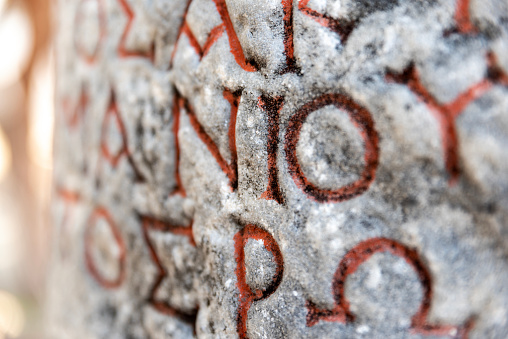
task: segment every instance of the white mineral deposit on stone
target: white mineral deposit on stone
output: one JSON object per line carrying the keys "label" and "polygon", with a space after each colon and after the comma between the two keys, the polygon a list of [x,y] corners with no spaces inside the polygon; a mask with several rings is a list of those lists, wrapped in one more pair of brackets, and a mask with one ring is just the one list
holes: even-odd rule
{"label": "white mineral deposit on stone", "polygon": [[370,330],[370,328],[366,325],[361,325],[357,328],[356,332],[360,334],[365,334],[369,332]]}
{"label": "white mineral deposit on stone", "polygon": [[[48,338],[331,338],[508,338],[508,330],[508,98],[508,3],[504,0],[153,0],[58,0],[57,51],[57,108],[54,151],[54,249],[48,283],[46,322]],[[93,222],[100,215],[105,226]]]}

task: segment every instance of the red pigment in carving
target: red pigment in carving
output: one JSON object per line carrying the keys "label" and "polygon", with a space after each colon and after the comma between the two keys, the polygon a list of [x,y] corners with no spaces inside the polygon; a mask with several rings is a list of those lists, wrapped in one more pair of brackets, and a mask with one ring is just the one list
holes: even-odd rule
{"label": "red pigment in carving", "polygon": [[[92,276],[96,279],[99,284],[105,288],[109,289],[118,288],[123,282],[125,278],[125,269],[126,247],[120,231],[107,210],[101,207],[97,207],[93,213],[89,221],[85,234],[85,258],[87,267]],[[113,279],[108,279],[102,276],[97,267],[92,254],[92,232],[96,225],[96,221],[100,218],[104,218],[113,234],[116,243],[120,251],[118,258],[119,269],[119,273],[117,277]]]}
{"label": "red pigment in carving", "polygon": [[[173,60],[176,53],[178,42],[181,36],[184,32],[184,28],[187,26],[186,19],[189,8],[192,1],[193,0],[187,0],[187,2],[183,15],[182,21],[180,26],[179,29],[176,41],[171,57],[169,67],[170,65],[170,69],[173,65]],[[192,38],[193,36],[195,41],[196,40],[194,36],[191,31],[189,30],[192,35]],[[191,39],[191,37],[188,38]]]}
{"label": "red pigment in carving", "polygon": [[[92,53],[90,55],[82,45],[81,45],[77,36],[74,37],[74,42],[77,53],[86,63],[90,64],[94,64],[97,59],[98,53],[103,44],[106,34],[106,19],[105,15],[104,6],[102,0],[93,0],[97,1],[98,7],[99,31],[99,40]],[[82,11],[80,11],[79,5],[76,14],[76,23],[81,22],[82,18]],[[82,0],[80,6],[87,1],[92,1],[90,0]]]}
{"label": "red pigment in carving", "polygon": [[69,203],[75,203],[79,201],[80,200],[80,196],[79,193],[72,191],[64,189],[57,189],[57,195],[66,202]]}
{"label": "red pigment in carving", "polygon": [[[119,160],[123,155],[127,154],[126,135],[126,131],[123,122],[120,118],[115,100],[113,98],[107,111],[103,122],[101,134],[101,149],[103,157],[115,168],[118,164]],[[122,140],[122,146],[115,155],[109,149],[107,144],[107,140],[108,126],[112,117],[120,133]]]}
{"label": "red pigment in carving", "polygon": [[236,123],[238,110],[241,97],[241,90],[234,93],[226,89],[222,92],[224,97],[230,104],[231,109],[229,126],[228,135],[229,146],[231,155],[231,162],[230,167],[233,172],[233,178],[231,186],[236,189],[238,185],[238,168],[237,159],[236,136]]}
{"label": "red pigment in carving", "polygon": [[296,60],[294,54],[294,43],[293,20],[293,0],[282,0],[282,3],[284,15],[283,19],[284,25],[284,53],[286,57],[286,64],[283,73],[293,72],[297,72],[298,68],[296,64]]}
{"label": "red pigment in carving", "polygon": [[240,91],[233,93],[228,90],[224,90],[224,96],[231,104],[231,110],[230,125],[228,135],[232,161],[229,165],[221,155],[217,146],[206,132],[203,127],[199,122],[192,107],[186,99],[182,99],[184,103],[183,104],[188,114],[190,123],[200,139],[206,146],[221,168],[228,178],[231,189],[234,190],[238,187],[237,162],[236,144],[235,135],[236,119],[241,93]]}
{"label": "red pigment in carving", "polygon": [[496,56],[493,52],[489,52],[487,55],[488,69],[488,73],[487,75],[490,80],[494,83],[499,84],[504,86],[508,86],[508,75],[504,69],[500,66]]}
{"label": "red pigment in carving", "polygon": [[345,21],[342,22],[326,15],[320,13],[308,7],[309,0],[300,0],[298,6],[299,10],[303,13],[309,17],[313,19],[323,26],[327,27],[338,34],[343,44],[345,44],[355,26],[355,22]]}
{"label": "red pigment in carving", "polygon": [[233,26],[228,10],[226,5],[225,0],[213,0],[216,5],[217,9],[222,20],[225,26],[225,29],[227,33],[230,46],[230,50],[239,66],[246,71],[253,72],[257,70],[255,66],[246,61],[242,47]]}
{"label": "red pigment in carving", "polygon": [[470,0],[457,0],[456,9],[454,17],[456,24],[457,30],[461,33],[465,34],[474,33],[478,31],[471,21],[469,8],[470,6]]}
{"label": "red pigment in carving", "polygon": [[[122,156],[126,156],[128,161],[131,166],[138,181],[143,181],[144,179],[133,160],[130,152],[128,148],[127,133],[125,126],[121,117],[117,106],[115,93],[111,91],[111,99],[109,107],[104,117],[101,133],[101,142],[100,144],[102,156],[108,161],[113,168],[116,168]],[[107,136],[108,130],[107,128],[111,118],[113,118],[115,122],[122,139],[122,145],[119,151],[115,155],[110,151],[107,144]]]}
{"label": "red pigment in carving", "polygon": [[[320,203],[333,202],[339,202],[351,199],[364,193],[369,187],[375,178],[379,157],[378,135],[375,129],[373,120],[370,113],[364,108],[345,95],[341,94],[325,94],[301,107],[291,118],[285,136],[285,148],[286,158],[290,172],[296,185],[307,195],[312,199]],[[364,146],[365,150],[364,157],[365,166],[359,180],[335,190],[320,189],[308,180],[302,170],[297,157],[296,150],[302,127],[308,116],[313,112],[328,105],[332,105],[339,109],[344,111],[349,115],[352,122],[359,131],[364,141]]]}
{"label": "red pigment in carving", "polygon": [[201,57],[202,58],[208,54],[208,52],[213,44],[221,37],[225,30],[226,29],[224,24],[220,24],[211,30],[211,31],[208,38],[205,43],[202,50]]}
{"label": "red pigment in carving", "polygon": [[[208,52],[211,47],[222,35],[225,30],[225,25],[221,24],[215,27],[211,30],[209,35],[202,49],[197,39],[190,28],[186,22],[185,22],[183,27],[181,33],[187,35],[190,44],[199,56],[200,60],[205,56],[206,56]],[[172,54],[171,65],[175,54],[177,49],[175,48]]]}
{"label": "red pigment in carving", "polygon": [[478,98],[491,88],[492,84],[489,80],[485,79],[474,85],[464,92],[457,96],[455,100],[446,104],[441,104],[430,94],[421,81],[417,70],[414,65],[410,65],[402,74],[395,74],[391,73],[387,74],[387,80],[393,82],[406,84],[417,96],[419,100],[425,103],[439,123],[441,131],[441,135],[446,169],[450,176],[449,181],[451,185],[455,184],[459,178],[460,172],[458,149],[458,138],[455,124],[455,120],[471,102]]}
{"label": "red pigment in carving", "polygon": [[266,95],[261,95],[258,100],[258,105],[263,111],[267,113],[268,126],[267,147],[267,152],[268,158],[267,162],[268,168],[268,185],[266,191],[261,196],[261,198],[269,200],[275,200],[280,204],[284,204],[284,198],[280,189],[278,177],[277,156],[279,141],[279,116],[284,104],[282,97],[275,97],[273,98]]}
{"label": "red pigment in carving", "polygon": [[237,64],[243,69],[250,72],[256,71],[256,68],[245,60],[243,50],[237,36],[230,18],[228,10],[224,0],[213,0],[216,6],[223,23],[213,28],[210,33],[203,47],[200,46],[195,36],[186,21],[189,6],[192,0],[189,0],[184,15],[181,28],[180,28],[176,44],[171,56],[170,67],[172,67],[177,48],[178,42],[182,34],[187,35],[190,44],[199,56],[200,60],[205,56],[206,56],[211,47],[222,35],[226,31],[228,35],[228,39],[231,51]]}
{"label": "red pigment in carving", "polygon": [[362,242],[349,251],[342,259],[334,275],[332,286],[335,303],[334,309],[330,310],[321,310],[310,300],[307,301],[308,314],[307,315],[307,326],[314,326],[321,320],[331,322],[336,322],[345,323],[354,321],[355,316],[350,310],[350,306],[345,294],[345,284],[347,277],[355,272],[359,266],[369,259],[372,255],[382,252],[388,252],[405,260],[414,270],[417,274],[423,289],[423,297],[422,302],[417,312],[412,318],[411,331],[417,334],[437,336],[449,336],[459,338],[467,338],[468,333],[474,324],[470,319],[465,325],[460,327],[447,325],[432,325],[428,323],[428,315],[430,310],[432,299],[432,282],[431,275],[416,251],[405,246],[393,240],[385,238],[372,238]]}
{"label": "red pigment in carving", "polygon": [[132,51],[128,50],[125,45],[133,24],[134,18],[135,17],[134,12],[128,2],[128,0],[118,0],[122,9],[126,15],[128,20],[121,37],[118,47],[117,52],[119,56],[123,58],[132,57],[141,57],[148,58],[152,62],[154,61],[155,53],[155,45],[152,43],[150,50],[146,52]]}
{"label": "red pigment in carving", "polygon": [[[235,272],[237,279],[237,286],[240,292],[239,299],[239,304],[237,318],[237,333],[241,339],[247,338],[247,325],[248,311],[254,301],[258,301],[267,298],[276,291],[282,280],[284,268],[283,256],[277,243],[271,234],[257,226],[251,224],[246,226],[234,236],[235,246],[235,258],[237,265]],[[264,290],[258,290],[252,291],[246,280],[246,275],[245,256],[244,249],[249,239],[262,240],[267,251],[271,252],[277,267],[275,274],[270,285]]]}
{"label": "red pigment in carving", "polygon": [[194,326],[196,319],[197,309],[190,311],[185,311],[179,310],[173,307],[166,302],[157,300],[156,297],[157,292],[162,282],[168,275],[161,262],[149,235],[149,230],[153,230],[161,232],[167,232],[188,237],[189,242],[192,246],[196,246],[193,235],[192,228],[192,223],[188,226],[175,226],[150,217],[142,217],[142,230],[144,239],[148,247],[150,254],[152,260],[156,266],[158,271],[157,277],[150,290],[149,302],[157,311],[170,316],[177,317],[186,322]]}
{"label": "red pigment in carving", "polygon": [[89,98],[83,85],[82,85],[79,99],[75,107],[69,108],[70,104],[68,99],[64,99],[62,105],[65,120],[69,128],[73,129],[77,127],[78,123],[84,116],[88,107],[89,102]]}
{"label": "red pigment in carving", "polygon": [[[470,16],[470,0],[457,0],[457,3],[455,17],[456,25],[458,32],[464,34],[473,33],[477,33],[478,31],[477,27],[472,23]],[[487,74],[487,78],[496,84],[499,84],[504,86],[508,86],[508,75],[506,71],[499,65],[496,55],[490,50],[487,54],[488,69]]]}
{"label": "red pigment in carving", "polygon": [[173,131],[175,155],[175,176],[176,186],[175,190],[170,195],[180,195],[185,198],[186,192],[181,180],[179,168],[180,162],[180,151],[178,134],[179,130],[180,120],[180,111],[183,104],[181,103],[182,99],[175,87],[175,94],[173,104]]}
{"label": "red pigment in carving", "polygon": [[190,45],[193,47],[197,54],[201,57],[202,53],[201,47],[198,42],[197,39],[190,29],[190,28],[186,22],[185,22],[182,29],[182,34],[186,34],[188,37]]}

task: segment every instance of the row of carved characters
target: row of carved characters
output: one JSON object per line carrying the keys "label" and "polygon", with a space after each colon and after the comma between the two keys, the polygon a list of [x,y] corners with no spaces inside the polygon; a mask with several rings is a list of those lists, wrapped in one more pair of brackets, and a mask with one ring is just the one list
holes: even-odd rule
{"label": "row of carved characters", "polygon": [[[387,9],[394,6],[389,2],[383,5],[370,6],[359,16],[352,17],[348,19],[337,19],[314,10],[309,4],[310,0],[280,0],[283,12],[284,40],[284,54],[286,58],[286,63],[281,70],[281,73],[290,72],[298,72],[300,68],[297,64],[297,59],[294,54],[294,46],[293,17],[295,8],[300,12],[339,35],[342,44],[346,44],[351,33],[360,23],[362,19],[370,13],[372,9],[382,7]],[[204,58],[210,49],[225,32],[227,34],[230,50],[236,62],[244,71],[251,72],[259,70],[259,66],[252,60],[247,60],[240,41],[237,35],[225,0],[208,0],[213,2],[222,22],[211,29],[204,43],[200,44],[199,40],[188,23],[187,16],[193,0],[187,0],[177,38],[169,64],[171,69],[180,38],[185,35],[188,39],[190,44],[200,58]],[[108,18],[105,0],[80,0],[76,15],[77,29],[75,33],[74,44],[79,56],[87,63],[92,64],[96,62],[105,42],[107,34],[107,22]],[[130,0],[115,0],[127,19],[117,46],[117,55],[122,58],[133,57],[143,57],[153,62],[155,57],[155,44],[152,42],[146,51],[137,51],[128,47],[128,40],[132,32],[136,17],[136,11]],[[445,34],[456,32],[463,34],[475,34],[480,33],[472,21],[469,10],[470,6],[470,0],[457,0],[454,18],[456,23],[454,27],[446,31]],[[97,34],[94,46],[85,46],[83,40],[86,33],[84,29],[79,30],[80,24],[86,19],[84,15],[88,13],[95,21]],[[86,11],[91,2],[95,2],[95,8]]]}
{"label": "row of carved characters", "polygon": [[[92,65],[96,63],[99,59],[100,54],[104,48],[108,32],[108,9],[106,0],[81,0],[76,11],[75,20],[76,26],[74,38],[74,45],[79,57],[88,64]],[[117,55],[122,58],[133,57],[143,57],[153,62],[155,55],[155,46],[152,42],[149,48],[145,51],[130,50],[127,46],[129,37],[134,26],[136,14],[129,0],[117,0],[117,5],[125,16],[127,20],[120,37],[116,51]]]}
{"label": "row of carved characters", "polygon": [[[413,268],[419,279],[423,290],[423,299],[416,313],[411,318],[411,331],[418,334],[436,336],[446,336],[465,339],[474,324],[473,317],[462,326],[440,325],[432,325],[427,321],[432,302],[432,276],[417,251],[391,239],[383,238],[371,238],[358,244],[348,251],[340,262],[333,277],[332,290],[335,306],[332,310],[318,308],[311,300],[307,300],[307,326],[311,327],[322,321],[344,323],[354,323],[355,316],[350,309],[349,302],[345,294],[345,284],[349,276],[356,272],[359,267],[376,253],[386,252],[403,259]],[[284,262],[283,255],[276,241],[271,234],[257,226],[251,224],[244,227],[234,236],[237,285],[239,296],[237,315],[237,332],[241,338],[247,338],[247,326],[248,312],[253,303],[267,298],[275,292],[282,281],[284,272]],[[85,235],[85,259],[89,272],[100,285],[107,289],[119,288],[124,282],[126,277],[125,263],[127,252],[121,232],[108,211],[98,206],[89,218]],[[197,309],[181,311],[173,307],[166,302],[157,299],[157,291],[168,274],[161,261],[148,231],[170,232],[187,238],[190,245],[195,246],[191,226],[176,226],[148,217],[141,217],[141,223],[143,236],[148,246],[150,255],[158,272],[150,290],[148,302],[156,309],[165,314],[177,317],[194,326]],[[270,284],[262,289],[252,289],[246,278],[245,246],[250,239],[262,241],[265,248],[271,254],[276,265],[275,273]],[[117,262],[113,273],[100,268],[101,264],[94,255],[97,245],[94,241],[94,230],[101,226],[107,226],[112,243],[108,245],[109,259]],[[74,204],[80,199],[77,195],[62,190],[61,197],[64,201]]]}
{"label": "row of carved characters", "polygon": [[[321,309],[311,300],[307,300],[306,305],[307,309],[306,326],[311,327],[321,322],[354,323],[355,315],[350,309],[350,304],[345,294],[345,285],[348,277],[356,272],[360,266],[377,253],[389,253],[402,259],[413,268],[421,284],[423,297],[420,306],[411,319],[410,331],[415,334],[434,336],[443,336],[455,338],[467,338],[469,331],[475,326],[473,317],[460,326],[444,325],[434,325],[428,322],[429,311],[432,305],[432,276],[418,252],[397,241],[386,238],[371,238],[361,242],[348,250],[340,262],[333,277],[331,292],[336,305],[331,309]],[[238,289],[237,332],[240,338],[247,338],[247,329],[248,313],[253,303],[270,297],[277,289],[283,280],[284,272],[284,257],[277,242],[270,233],[255,225],[250,224],[245,226],[234,235],[236,269],[235,273],[237,280],[236,285]],[[124,283],[127,274],[125,264],[127,251],[122,234],[109,212],[101,206],[93,211],[88,221],[85,236],[85,258],[88,270],[94,279],[105,289],[117,289]],[[191,310],[180,310],[157,298],[157,292],[168,274],[162,263],[149,231],[169,232],[187,238],[190,246],[195,246],[191,226],[176,226],[148,217],[141,217],[142,234],[149,249],[150,256],[157,269],[157,274],[150,290],[148,301],[155,309],[167,315],[177,317],[194,327],[196,321],[197,307]],[[245,249],[249,240],[262,241],[264,247],[273,257],[276,268],[269,284],[261,289],[252,287],[248,284],[246,269]],[[97,256],[95,252],[105,249],[97,248],[101,244],[95,242],[94,231],[100,227],[105,228],[112,243],[101,256]],[[108,271],[100,267],[105,265],[97,260],[105,256],[116,265],[113,270],[108,266]],[[62,192],[61,198],[75,203],[76,197],[67,192]]]}
{"label": "row of carved characters", "polygon": [[[443,156],[450,183],[456,183],[460,174],[458,148],[458,138],[455,126],[455,120],[469,104],[480,97],[495,84],[508,85],[508,76],[499,65],[494,54],[490,51],[487,56],[488,68],[484,79],[457,96],[451,103],[440,103],[421,83],[416,66],[411,65],[401,74],[395,74],[388,69],[386,79],[390,82],[404,83],[414,92],[419,100],[425,103],[440,125]],[[339,190],[333,191],[321,190],[307,180],[300,169],[294,152],[299,132],[291,134],[296,141],[286,141],[286,150],[291,173],[297,184],[310,197],[319,202],[342,201],[364,192],[373,179],[378,159],[377,136],[371,135],[365,138],[365,130],[360,130],[365,142],[365,169],[360,180]],[[246,71],[255,70],[244,57],[242,47],[234,30],[225,1],[213,0],[223,23],[211,30],[204,47],[200,47],[198,40],[194,35],[186,20],[191,1],[188,1],[178,36],[186,35],[195,51],[202,57],[206,54],[210,47],[225,31],[233,54],[237,63]],[[207,146],[229,179],[231,187],[235,190],[237,183],[236,152],[234,144],[234,124],[230,124],[230,147],[233,158],[230,164],[226,163],[216,147],[200,125],[188,104],[186,104],[191,118],[191,123]],[[270,123],[268,148],[269,162],[269,186],[264,197],[275,200],[280,203],[284,200],[277,186],[275,162],[273,157],[277,138],[275,138],[278,128],[274,126],[277,113],[264,109],[268,114]],[[351,22],[345,23],[314,11],[308,5],[308,0],[298,1],[298,10],[339,34],[344,44],[355,25]],[[289,0],[285,0],[281,2],[284,9],[285,41],[285,51],[287,58],[286,70],[297,69],[293,48],[292,20],[294,4]],[[478,32],[469,17],[469,2],[461,0],[457,2],[455,19],[457,23],[455,30],[460,33],[474,34]],[[76,125],[86,109],[89,99],[83,85],[81,94],[74,109],[69,109],[68,103],[64,103],[68,124],[72,127]],[[134,18],[134,13],[127,0],[118,0],[129,19],[125,27],[118,49],[118,56],[146,56],[138,53],[126,52],[125,41],[130,31]],[[238,90],[235,94],[235,106],[239,103]],[[104,12],[99,11],[100,22],[104,21]],[[177,190],[181,185],[177,168]],[[178,41],[171,57],[171,64],[177,49]],[[301,127],[301,123],[293,122],[292,127]],[[260,97],[260,105],[267,108],[266,104]],[[301,110],[311,110],[310,106],[304,105]],[[353,112],[352,118],[357,126],[358,122]],[[314,104],[325,98],[321,97],[314,100]],[[281,105],[279,97],[273,104]],[[175,100],[180,106],[180,98]],[[99,2],[99,9],[103,7]]]}
{"label": "row of carved characters", "polygon": [[[108,18],[107,7],[104,0],[81,0],[76,12],[76,19],[77,27],[74,38],[74,45],[78,55],[82,60],[91,65],[96,63],[105,45],[107,34]],[[179,28],[177,41],[182,35],[187,35],[193,48],[201,58],[206,55],[211,46],[226,32],[231,49],[237,63],[246,71],[255,71],[256,69],[245,60],[240,42],[235,32],[226,4],[225,0],[209,0],[214,2],[223,23],[211,30],[208,38],[202,48],[187,23],[186,19],[192,0],[187,0],[183,15],[182,23]],[[155,45],[152,41],[148,49],[144,51],[139,51],[129,48],[129,41],[136,19],[136,12],[132,3],[128,0],[116,0],[127,20],[117,46],[117,54],[120,58],[139,57],[146,58],[153,63],[156,54]],[[86,24],[85,20],[91,21],[95,21],[96,38],[93,46],[88,46],[86,42],[90,39],[85,29],[80,28]],[[174,56],[177,49],[175,48],[171,56],[170,67],[172,66]]]}
{"label": "row of carved characters", "polygon": [[[383,238],[371,238],[361,242],[348,251],[341,260],[333,277],[332,286],[332,293],[335,305],[331,310],[318,308],[310,299],[306,303],[307,310],[306,323],[308,327],[312,327],[321,321],[343,323],[354,323],[355,315],[350,309],[350,305],[345,293],[345,285],[348,277],[357,271],[359,267],[377,253],[386,252],[403,259],[412,267],[419,279],[423,292],[423,296],[420,306],[411,319],[410,331],[415,334],[419,334],[427,336],[441,336],[455,338],[467,338],[470,331],[474,325],[474,316],[460,326],[444,325],[436,325],[429,323],[428,318],[433,296],[432,285],[432,276],[418,252],[393,239]],[[277,289],[283,280],[284,270],[284,258],[279,246],[273,236],[265,230],[253,224],[244,226],[234,237],[235,245],[235,258],[237,265],[235,271],[239,293],[237,316],[237,332],[240,338],[248,338],[247,322],[248,318],[248,312],[253,303],[270,297]],[[245,248],[250,239],[262,241],[265,248],[273,257],[276,268],[270,284],[262,289],[253,288],[248,284],[246,271]]]}
{"label": "row of carved characters", "polygon": [[[369,14],[375,8],[380,9],[393,7],[393,3],[388,2],[383,5],[368,6],[362,14],[348,19],[337,19],[325,14],[320,13],[309,6],[310,0],[280,0],[283,11],[284,41],[284,54],[287,62],[282,66],[281,73],[290,72],[298,72],[300,68],[297,64],[297,59],[294,54],[293,14],[295,6],[298,11],[339,35],[342,44],[346,44],[351,33],[359,24],[364,17]],[[214,4],[222,22],[211,29],[204,43],[200,44],[199,40],[189,25],[187,18],[190,6],[193,0],[187,0],[177,38],[168,67],[172,67],[180,38],[185,35],[188,39],[190,44],[201,59],[207,54],[210,49],[225,32],[227,34],[230,50],[237,64],[244,70],[248,72],[258,71],[259,67],[251,60],[247,60],[240,41],[237,35],[225,0],[211,0]],[[96,22],[97,37],[95,45],[86,49],[83,42],[84,36],[90,33],[86,30],[76,32],[74,42],[78,55],[89,64],[95,63],[104,44],[107,33],[107,21],[108,17],[104,0],[81,0],[76,13],[76,21],[78,29],[84,19],[83,15],[87,12],[85,7],[92,2],[96,3],[95,9],[90,11]],[[146,51],[139,51],[128,49],[127,43],[135,22],[136,12],[129,0],[115,0],[127,19],[126,23],[117,46],[117,55],[122,58],[133,57],[143,57],[153,62],[155,57],[155,44],[152,42]],[[480,32],[471,19],[470,12],[470,0],[457,0],[454,14],[455,26],[444,32],[445,35],[455,32],[462,34],[476,34]]]}
{"label": "row of carved characters", "polygon": [[[319,202],[337,202],[347,200],[365,192],[374,179],[379,158],[378,137],[371,114],[351,98],[343,94],[325,94],[305,104],[291,117],[285,136],[284,147],[290,172],[296,184],[311,198]],[[301,169],[296,154],[296,148],[302,127],[310,114],[330,104],[348,113],[353,123],[364,140],[364,169],[359,180],[336,190],[324,190],[317,187],[308,180]],[[420,81],[417,69],[412,65],[401,74],[387,73],[388,82],[405,83],[417,96],[418,100],[424,102],[440,124],[445,165],[452,183],[456,182],[460,173],[459,164],[457,133],[455,127],[455,120],[470,103],[483,95],[495,84],[508,85],[508,77],[497,64],[494,55],[489,53],[487,73],[485,78],[465,91],[450,103],[441,104],[428,92]],[[178,167],[180,154],[179,150],[178,133],[181,109],[185,110],[189,115],[191,125],[204,143],[228,178],[231,188],[235,190],[238,184],[238,176],[236,146],[236,117],[241,98],[241,91],[232,92],[224,89],[224,96],[231,105],[231,111],[228,134],[231,162],[227,163],[221,155],[217,147],[198,120],[189,102],[176,92],[173,108],[174,121],[173,130],[175,138],[176,158],[176,180],[177,186],[174,193],[183,193]],[[138,179],[142,179],[130,155],[125,127],[116,102],[115,94],[112,92],[109,106],[104,117],[101,134],[101,153],[112,167],[116,167],[120,158],[125,155],[131,164]],[[264,95],[259,98],[259,107],[267,114],[268,130],[267,152],[268,156],[268,188],[261,197],[276,200],[279,204],[284,201],[278,184],[277,161],[276,157],[279,140],[279,113],[284,103],[281,97],[272,98]],[[66,119],[70,128],[74,128],[86,113],[89,100],[84,85],[76,109]],[[116,127],[117,132],[121,137],[121,144],[113,149],[108,146],[108,135],[110,126]]]}
{"label": "row of carved characters", "polygon": [[[301,106],[291,117],[285,133],[284,142],[285,156],[289,171],[295,183],[310,199],[322,203],[346,201],[366,192],[375,178],[380,155],[378,134],[372,117],[368,110],[345,94],[325,94]],[[309,180],[302,169],[297,156],[297,148],[302,128],[310,114],[327,106],[333,106],[349,115],[351,121],[362,138],[364,147],[364,167],[357,180],[334,190],[320,188]],[[434,115],[440,124],[445,167],[448,172],[451,184],[456,182],[460,174],[457,133],[455,127],[455,120],[470,103],[483,95],[496,84],[508,85],[505,81],[508,77],[501,71],[489,53],[487,74],[485,78],[461,94],[452,102],[444,105],[437,102],[421,83],[416,68],[412,65],[401,74],[387,73],[388,82],[406,83],[409,87]],[[206,132],[197,119],[194,110],[187,100],[177,94],[174,113],[176,118],[183,108],[189,115],[190,121],[196,132],[213,156],[225,174],[233,191],[237,189],[238,175],[235,133],[236,116],[241,100],[241,92],[233,93],[226,89],[223,94],[231,104],[231,113],[228,137],[232,161],[228,164],[221,155],[217,146]],[[261,198],[274,200],[281,204],[285,201],[279,185],[277,154],[279,143],[279,113],[284,104],[283,98],[263,95],[259,97],[259,107],[266,113],[268,122],[267,145],[268,185]],[[177,139],[179,118],[176,119],[174,134]],[[176,183],[181,184],[177,167],[176,174]],[[179,157],[175,162],[179,164]],[[178,146],[178,140],[174,143]]]}
{"label": "row of carved characters", "polygon": [[[96,176],[98,179],[104,161],[106,161],[113,169],[117,167],[122,158],[126,157],[134,172],[137,181],[142,181],[143,177],[132,158],[129,146],[128,134],[124,120],[118,106],[115,91],[111,89],[109,95],[109,102],[103,115],[100,134],[100,147],[99,152],[100,156]],[[85,132],[81,129],[83,128],[82,124],[89,113],[91,102],[88,87],[83,83],[80,87],[80,94],[74,108],[70,109],[70,103],[68,99],[63,99],[63,106],[64,120],[71,132],[75,133],[80,132],[83,138],[86,138]]]}
{"label": "row of carved characters", "polygon": [[[197,310],[197,304],[195,303],[189,306],[187,300],[180,300],[180,303],[186,305],[180,308],[170,305],[168,293],[161,293],[162,288],[169,288],[177,290],[180,295],[185,294],[194,287],[183,286],[179,289],[175,289],[171,284],[182,280],[188,275],[193,279],[193,272],[180,272],[178,268],[165,262],[168,256],[167,251],[163,256],[161,251],[166,250],[164,243],[159,243],[153,239],[162,239],[161,234],[174,234],[177,238],[184,237],[183,241],[176,241],[182,249],[190,253],[187,257],[195,259],[196,246],[193,235],[192,223],[182,226],[176,225],[146,216],[140,216],[141,233],[149,255],[156,269],[156,273],[153,281],[150,286],[146,302],[159,312],[166,315],[178,318],[191,326],[195,325]],[[123,232],[108,209],[98,205],[86,220],[84,236],[84,256],[87,270],[99,285],[108,290],[118,289],[124,284],[129,274],[127,270],[127,257],[129,252]],[[69,245],[73,242],[70,233],[75,233],[76,229],[70,229],[78,222],[74,216],[82,201],[81,197],[75,192],[60,189],[57,194],[63,205],[58,246],[61,259],[66,260],[69,255]]]}

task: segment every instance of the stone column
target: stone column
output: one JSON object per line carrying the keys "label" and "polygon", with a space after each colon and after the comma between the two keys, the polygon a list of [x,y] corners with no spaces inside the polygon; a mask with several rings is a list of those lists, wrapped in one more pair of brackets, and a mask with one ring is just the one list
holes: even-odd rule
{"label": "stone column", "polygon": [[508,332],[508,3],[504,0],[73,0],[58,1],[57,110],[55,143],[53,264],[48,281],[47,321],[49,338],[477,338],[507,338]]}

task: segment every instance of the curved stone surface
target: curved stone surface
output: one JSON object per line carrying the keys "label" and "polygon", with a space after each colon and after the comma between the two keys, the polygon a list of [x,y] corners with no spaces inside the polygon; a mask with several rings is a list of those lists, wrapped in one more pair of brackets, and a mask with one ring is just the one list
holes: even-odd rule
{"label": "curved stone surface", "polygon": [[508,4],[503,0],[368,1],[346,0],[59,0],[58,5],[57,68],[57,114],[55,134],[54,254],[48,284],[47,321],[49,338],[444,338],[506,338],[508,334],[508,97]]}

